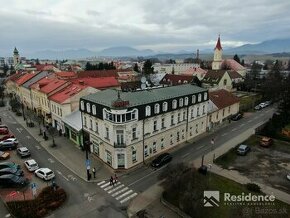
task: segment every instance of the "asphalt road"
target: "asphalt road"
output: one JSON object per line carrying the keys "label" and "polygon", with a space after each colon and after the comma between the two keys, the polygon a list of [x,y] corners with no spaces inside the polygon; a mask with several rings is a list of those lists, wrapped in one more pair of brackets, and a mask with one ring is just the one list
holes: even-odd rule
{"label": "asphalt road", "polygon": [[[126,212],[117,206],[117,201],[107,195],[104,195],[103,191],[94,183],[88,183],[80,179],[64,166],[56,160],[34,139],[32,135],[18,124],[14,117],[13,113],[2,108],[1,107],[0,112],[2,119],[2,123],[7,125],[9,129],[16,137],[21,145],[25,146],[31,151],[31,157],[37,161],[40,167],[47,167],[51,169],[55,172],[57,185],[64,188],[68,195],[68,199],[64,206],[53,213],[50,217],[125,217]],[[5,215],[9,212],[1,210],[0,215],[3,214]]]}

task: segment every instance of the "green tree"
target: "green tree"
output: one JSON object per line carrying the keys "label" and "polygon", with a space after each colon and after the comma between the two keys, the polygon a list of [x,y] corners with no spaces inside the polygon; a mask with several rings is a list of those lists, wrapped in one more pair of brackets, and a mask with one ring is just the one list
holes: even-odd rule
{"label": "green tree", "polygon": [[240,59],[238,55],[236,53],[233,58],[236,62],[240,63]]}
{"label": "green tree", "polygon": [[244,58],[243,60],[242,58],[241,65],[244,66],[245,66]]}
{"label": "green tree", "polygon": [[8,69],[9,71],[9,66],[6,64],[4,64],[3,69],[4,75],[7,75]]}
{"label": "green tree", "polygon": [[145,75],[149,75],[154,73],[154,68],[153,68],[151,60],[147,59],[144,63],[142,71]]}
{"label": "green tree", "polygon": [[135,72],[139,72],[139,68],[137,63],[136,62],[133,68],[133,69]]}

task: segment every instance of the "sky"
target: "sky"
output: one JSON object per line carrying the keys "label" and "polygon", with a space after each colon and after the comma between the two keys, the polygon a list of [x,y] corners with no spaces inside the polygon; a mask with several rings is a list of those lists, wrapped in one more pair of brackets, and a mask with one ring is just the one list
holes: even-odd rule
{"label": "sky", "polygon": [[151,49],[157,52],[175,52],[209,48],[213,48],[220,33],[223,47],[239,46],[246,43],[256,43],[270,39],[290,37],[290,12],[290,0],[284,0],[199,0],[66,0],[1,0],[0,15],[0,56],[12,53],[15,46],[24,54],[45,50],[60,50],[85,48],[94,51],[116,46],[129,46],[139,49]]}

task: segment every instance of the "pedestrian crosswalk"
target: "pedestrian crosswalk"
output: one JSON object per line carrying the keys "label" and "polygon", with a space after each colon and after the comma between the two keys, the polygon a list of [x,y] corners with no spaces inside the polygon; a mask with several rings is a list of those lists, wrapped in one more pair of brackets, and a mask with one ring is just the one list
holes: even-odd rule
{"label": "pedestrian crosswalk", "polygon": [[118,181],[116,184],[112,185],[111,186],[109,181],[102,181],[97,184],[97,185],[114,198],[122,204],[137,196],[137,193],[130,189],[120,182]]}

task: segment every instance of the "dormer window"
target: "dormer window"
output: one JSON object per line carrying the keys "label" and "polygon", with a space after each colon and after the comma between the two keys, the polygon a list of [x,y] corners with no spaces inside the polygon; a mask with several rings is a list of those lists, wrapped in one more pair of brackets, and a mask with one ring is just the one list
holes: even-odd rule
{"label": "dormer window", "polygon": [[84,101],[81,101],[81,110],[84,110]]}
{"label": "dormer window", "polygon": [[206,91],[204,94],[204,100],[207,100],[207,97],[208,95]]}
{"label": "dormer window", "polygon": [[185,97],[184,105],[187,106],[188,104],[188,97]]}
{"label": "dormer window", "polygon": [[93,115],[96,115],[96,106],[94,104],[92,107],[92,111]]}
{"label": "dormer window", "polygon": [[168,110],[168,106],[167,102],[163,102],[162,107],[163,112],[166,112]]}
{"label": "dormer window", "polygon": [[195,104],[196,102],[196,96],[194,94],[192,97],[192,103]]}
{"label": "dormer window", "polygon": [[145,116],[151,116],[151,107],[150,106],[146,106],[145,112]]}
{"label": "dormer window", "polygon": [[172,103],[172,108],[175,109],[177,108],[177,100],[173,100]]}
{"label": "dormer window", "polygon": [[202,97],[200,93],[198,95],[198,102],[201,102],[201,97]]}
{"label": "dormer window", "polygon": [[91,112],[90,103],[87,103],[86,105],[86,109],[89,114]]}
{"label": "dormer window", "polygon": [[158,114],[160,111],[160,105],[159,104],[155,104],[154,111],[155,114]]}
{"label": "dormer window", "polygon": [[179,107],[183,107],[183,98],[180,98],[179,101]]}

